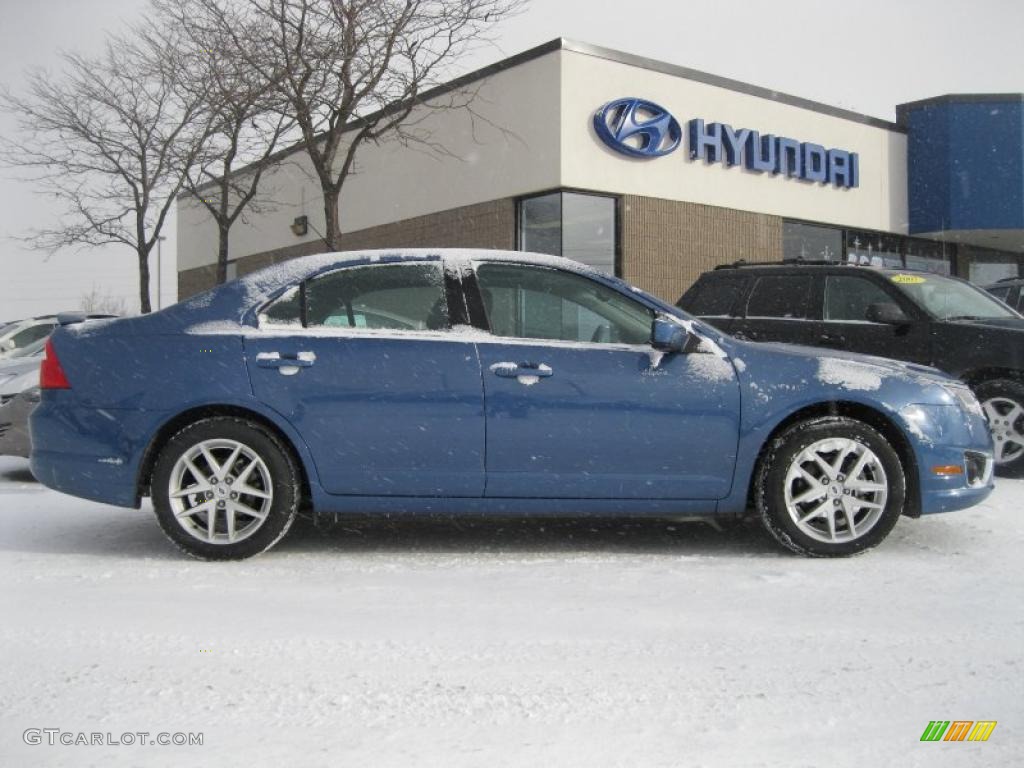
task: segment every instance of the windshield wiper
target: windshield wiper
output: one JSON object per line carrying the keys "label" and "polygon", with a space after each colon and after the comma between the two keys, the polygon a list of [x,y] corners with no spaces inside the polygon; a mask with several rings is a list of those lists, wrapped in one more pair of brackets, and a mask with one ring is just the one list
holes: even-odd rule
{"label": "windshield wiper", "polygon": [[946,321],[970,321],[992,319],[996,319],[989,316],[967,315],[958,315],[956,316],[950,316],[943,319]]}

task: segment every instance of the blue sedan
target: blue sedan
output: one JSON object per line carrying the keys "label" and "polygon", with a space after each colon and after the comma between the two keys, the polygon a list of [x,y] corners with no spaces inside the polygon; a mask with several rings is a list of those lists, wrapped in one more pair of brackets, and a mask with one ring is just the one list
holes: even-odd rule
{"label": "blue sedan", "polygon": [[933,369],[863,356],[734,340],[630,285],[568,260],[514,252],[409,250],[325,254],[296,260],[245,276],[157,313],[140,317],[62,325],[51,337],[41,372],[42,401],[32,415],[32,471],[49,488],[128,508],[150,495],[161,528],[184,552],[203,559],[241,559],[267,550],[285,535],[300,509],[319,516],[347,513],[552,514],[735,518],[754,513],[781,544],[800,553],[822,556],[851,555],[880,543],[900,517],[966,508],[992,492],[993,441],[978,402],[965,386]]}

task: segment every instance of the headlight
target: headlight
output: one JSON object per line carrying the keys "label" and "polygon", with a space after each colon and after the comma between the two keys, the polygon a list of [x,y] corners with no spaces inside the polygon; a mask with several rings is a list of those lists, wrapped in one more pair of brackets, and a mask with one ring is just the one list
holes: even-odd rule
{"label": "headlight", "polygon": [[951,384],[942,384],[943,388],[950,394],[956,398],[964,410],[972,414],[981,417],[985,417],[980,403],[970,388],[965,385]]}

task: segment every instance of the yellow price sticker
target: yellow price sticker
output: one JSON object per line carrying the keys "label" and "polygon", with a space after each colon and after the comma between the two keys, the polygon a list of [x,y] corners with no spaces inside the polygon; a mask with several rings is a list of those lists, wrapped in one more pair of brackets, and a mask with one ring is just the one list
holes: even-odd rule
{"label": "yellow price sticker", "polygon": [[900,284],[921,284],[926,282],[926,278],[916,275],[897,274],[891,277],[892,282]]}

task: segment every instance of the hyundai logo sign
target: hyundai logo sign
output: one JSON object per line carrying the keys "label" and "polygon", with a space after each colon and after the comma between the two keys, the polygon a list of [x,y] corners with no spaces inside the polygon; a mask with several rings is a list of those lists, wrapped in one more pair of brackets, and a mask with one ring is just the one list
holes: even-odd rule
{"label": "hyundai logo sign", "polygon": [[[759,174],[781,175],[843,188],[859,187],[859,157],[857,153],[835,148],[828,149],[818,144],[760,132],[745,128],[736,129],[725,123],[707,123],[702,119],[690,119],[688,125],[689,157],[691,161],[702,160],[707,164],[720,164],[726,167],[741,165],[747,170]],[[682,139],[680,124],[667,110],[652,102],[636,98],[622,98],[607,103],[594,114],[594,128],[599,138],[611,149],[631,157],[650,158],[669,154],[678,147]]]}
{"label": "hyundai logo sign", "polygon": [[650,158],[669,154],[679,146],[682,138],[682,131],[679,123],[668,111],[653,102],[634,98],[623,98],[608,103],[595,113],[593,121],[598,136],[611,148],[618,152],[633,157]]}

